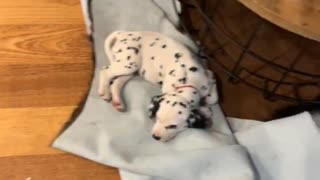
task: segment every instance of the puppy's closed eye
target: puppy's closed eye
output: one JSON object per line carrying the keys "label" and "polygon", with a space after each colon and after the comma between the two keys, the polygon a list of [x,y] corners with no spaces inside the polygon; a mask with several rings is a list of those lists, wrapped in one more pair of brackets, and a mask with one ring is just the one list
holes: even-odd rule
{"label": "puppy's closed eye", "polygon": [[167,129],[176,129],[177,127],[177,125],[170,125],[165,127]]}

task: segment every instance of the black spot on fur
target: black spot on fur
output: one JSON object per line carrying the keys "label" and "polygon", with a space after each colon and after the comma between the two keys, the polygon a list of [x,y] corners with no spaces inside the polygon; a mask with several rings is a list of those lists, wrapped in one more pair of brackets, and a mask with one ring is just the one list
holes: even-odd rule
{"label": "black spot on fur", "polygon": [[182,114],[182,111],[179,111],[178,114]]}
{"label": "black spot on fur", "polygon": [[178,59],[183,55],[180,53],[175,53],[175,55],[174,55],[176,59]]}
{"label": "black spot on fur", "polygon": [[141,48],[141,44],[140,45],[139,43],[138,48]]}
{"label": "black spot on fur", "polygon": [[194,100],[191,100],[190,103],[194,103]]}
{"label": "black spot on fur", "polygon": [[112,85],[114,82],[114,80],[111,80],[109,84]]}
{"label": "black spot on fur", "polygon": [[158,38],[154,39],[158,41],[160,39]]}
{"label": "black spot on fur", "polygon": [[128,36],[132,36],[132,34],[128,34]]}
{"label": "black spot on fur", "polygon": [[135,51],[135,54],[138,54],[139,53],[139,49],[135,47],[127,47],[128,51],[129,50],[131,49]]}
{"label": "black spot on fur", "polygon": [[193,94],[197,94],[196,90],[195,92],[194,90]]}
{"label": "black spot on fur", "polygon": [[162,73],[160,72],[157,74],[161,77],[162,77]]}
{"label": "black spot on fur", "polygon": [[163,65],[160,65],[159,68],[162,69],[163,67]]}
{"label": "black spot on fur", "polygon": [[124,39],[120,40],[120,42],[124,42],[128,40],[127,39]]}
{"label": "black spot on fur", "polygon": [[186,77],[184,77],[178,80],[178,81],[184,84],[186,83]]}
{"label": "black spot on fur", "polygon": [[[205,118],[204,115],[202,115],[200,111],[196,109],[192,110],[191,114],[187,120],[188,126],[190,128],[197,128],[202,129],[206,128],[210,124],[208,119]],[[194,119],[194,122],[190,122],[192,121],[189,119]]]}
{"label": "black spot on fur", "polygon": [[176,70],[172,70],[168,73],[171,75],[173,75],[173,74],[175,71]]}
{"label": "black spot on fur", "polygon": [[172,94],[172,96],[176,96],[176,94]]}
{"label": "black spot on fur", "polygon": [[168,46],[166,45],[162,45],[162,48],[166,48]]}
{"label": "black spot on fur", "polygon": [[189,71],[195,72],[199,69],[196,67],[192,67],[188,69],[191,70]]}
{"label": "black spot on fur", "polygon": [[135,63],[131,62],[130,65],[133,65]]}
{"label": "black spot on fur", "polygon": [[181,67],[185,67],[185,64],[181,64]]}
{"label": "black spot on fur", "polygon": [[157,83],[160,85],[162,85],[164,83],[161,81]]}
{"label": "black spot on fur", "polygon": [[177,103],[178,102],[174,102],[172,105],[173,108]]}
{"label": "black spot on fur", "polygon": [[155,118],[156,114],[156,113],[160,107],[160,103],[165,99],[163,98],[159,98],[163,96],[164,95],[160,95],[158,96],[154,96],[151,101],[151,104],[154,106],[150,109],[151,113],[149,117],[151,118]]}
{"label": "black spot on fur", "polygon": [[153,55],[151,58],[151,60],[154,60],[155,59]]}
{"label": "black spot on fur", "polygon": [[135,40],[138,41],[142,38],[140,37],[139,37]]}
{"label": "black spot on fur", "polygon": [[120,60],[116,60],[116,62],[120,62]]}
{"label": "black spot on fur", "polygon": [[211,97],[211,94],[209,94],[206,96]]}
{"label": "black spot on fur", "polygon": [[199,102],[200,107],[201,106],[205,106],[206,104],[206,98],[204,97],[202,97]]}
{"label": "black spot on fur", "polygon": [[152,47],[157,43],[154,42],[150,44],[150,47]]}
{"label": "black spot on fur", "polygon": [[165,102],[168,104],[171,102],[169,100]]}
{"label": "black spot on fur", "polygon": [[127,56],[127,60],[130,60],[131,56]]}
{"label": "black spot on fur", "polygon": [[183,93],[183,91],[181,90],[179,91],[177,92],[179,93]]}
{"label": "black spot on fur", "polygon": [[185,108],[187,107],[187,105],[181,102],[179,102],[179,106],[180,105]]}
{"label": "black spot on fur", "polygon": [[120,49],[117,51],[118,53],[122,52],[122,49]]}

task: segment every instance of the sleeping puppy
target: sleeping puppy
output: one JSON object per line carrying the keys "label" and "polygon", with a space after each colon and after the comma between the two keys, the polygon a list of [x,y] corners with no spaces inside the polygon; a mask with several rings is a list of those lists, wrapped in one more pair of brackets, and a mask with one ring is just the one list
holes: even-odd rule
{"label": "sleeping puppy", "polygon": [[152,98],[150,108],[149,106],[150,118],[155,119],[155,124],[152,130],[152,135],[155,140],[168,141],[187,128],[195,127],[202,128],[209,124],[212,115],[211,106],[217,102],[217,94],[210,94],[212,88],[215,88],[215,82],[213,79],[211,71],[204,69],[201,65],[187,48],[176,41],[158,33],[154,32],[132,32],[116,31],[109,35],[105,42],[105,52],[111,64],[100,71],[100,79],[98,92],[101,97],[108,101],[112,101],[112,105],[119,111],[125,111],[125,105],[121,97],[121,91],[125,83],[136,74],[138,74],[148,81],[162,86],[162,94]]}

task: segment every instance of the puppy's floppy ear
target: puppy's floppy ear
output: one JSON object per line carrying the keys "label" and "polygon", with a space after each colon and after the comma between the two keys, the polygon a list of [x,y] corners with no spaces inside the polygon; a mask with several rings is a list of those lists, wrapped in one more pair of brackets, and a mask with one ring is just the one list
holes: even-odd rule
{"label": "puppy's floppy ear", "polygon": [[149,113],[149,118],[153,119],[154,117],[155,119],[156,113],[158,110],[160,106],[160,103],[165,99],[162,96],[166,95],[164,94],[156,96],[154,96],[151,100],[151,102],[148,109]]}
{"label": "puppy's floppy ear", "polygon": [[200,111],[196,109],[193,109],[190,114],[189,118],[187,119],[188,127],[191,128],[197,128],[202,129],[207,128],[210,124],[210,120],[208,119],[203,115],[202,115]]}

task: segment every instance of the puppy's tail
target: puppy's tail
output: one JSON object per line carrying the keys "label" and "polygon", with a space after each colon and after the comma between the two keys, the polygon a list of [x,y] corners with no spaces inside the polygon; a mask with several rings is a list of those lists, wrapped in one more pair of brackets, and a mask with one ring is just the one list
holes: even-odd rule
{"label": "puppy's tail", "polygon": [[113,55],[111,50],[114,45],[115,44],[117,40],[117,36],[120,31],[116,31],[112,33],[106,38],[104,46],[105,48],[105,52],[107,56],[107,57],[109,60],[109,62],[113,61]]}

